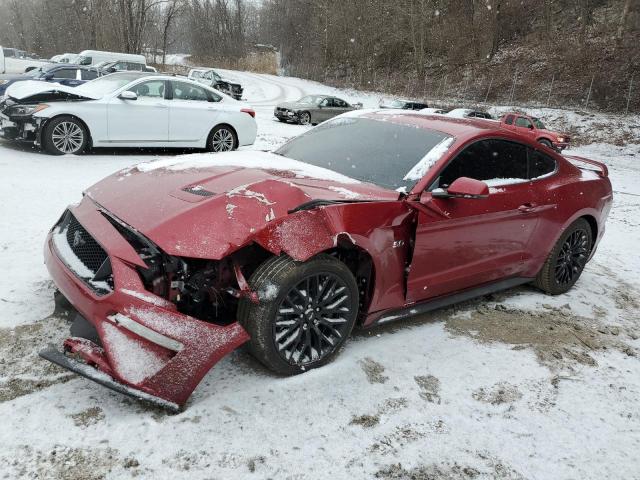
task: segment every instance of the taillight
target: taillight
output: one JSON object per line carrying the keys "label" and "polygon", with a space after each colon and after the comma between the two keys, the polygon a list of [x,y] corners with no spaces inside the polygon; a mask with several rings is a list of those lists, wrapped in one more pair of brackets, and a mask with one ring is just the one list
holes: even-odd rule
{"label": "taillight", "polygon": [[256,113],[253,109],[249,108],[244,108],[240,111],[248,114],[255,119]]}

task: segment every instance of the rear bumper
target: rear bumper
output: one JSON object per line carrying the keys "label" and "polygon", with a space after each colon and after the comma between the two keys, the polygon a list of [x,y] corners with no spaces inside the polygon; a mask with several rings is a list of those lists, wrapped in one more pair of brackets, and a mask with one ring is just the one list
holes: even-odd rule
{"label": "rear bumper", "polygon": [[64,350],[73,353],[85,362],[79,373],[76,363],[61,360],[61,351],[56,354],[49,349],[41,353],[44,358],[118,391],[157,403],[154,399],[179,406],[184,404],[207,372],[223,357],[249,339],[248,333],[236,322],[224,326],[214,325],[180,313],[173,304],[147,291],[131,261],[124,261],[129,256],[118,232],[86,198],[82,203],[70,211],[109,255],[113,274],[113,287],[111,292],[99,295],[74,273],[61,258],[52,241],[52,233],[47,237],[44,252],[46,266],[57,287],[73,306],[96,330],[102,347],[86,339],[68,338],[64,343]]}

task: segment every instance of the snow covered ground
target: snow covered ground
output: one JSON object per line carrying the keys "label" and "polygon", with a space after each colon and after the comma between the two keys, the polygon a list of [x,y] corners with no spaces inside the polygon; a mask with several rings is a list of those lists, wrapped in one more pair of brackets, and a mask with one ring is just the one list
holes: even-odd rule
{"label": "snow covered ground", "polygon": [[[526,286],[367,332],[357,332],[335,363],[293,378],[280,378],[263,369],[242,349],[225,358],[205,378],[192,397],[185,412],[175,416],[128,399],[40,360],[35,353],[49,342],[58,343],[67,335],[68,324],[62,312],[53,312],[53,286],[42,263],[42,244],[47,231],[68,204],[79,200],[82,190],[116,169],[169,155],[149,152],[101,150],[82,157],[52,157],[0,141],[0,419],[0,478],[96,479],[101,478],[243,479],[254,478],[311,479],[456,479],[479,478],[530,479],[640,479],[640,273],[640,214],[640,134],[632,145],[616,146],[604,143],[584,145],[570,152],[607,162],[616,195],[604,240],[576,287],[566,295],[552,298]],[[308,81],[239,72],[224,72],[242,82],[248,100],[257,108],[259,139],[249,150],[271,149],[309,127],[279,124],[272,115],[274,104],[312,93],[335,93],[369,107],[377,105],[380,96],[340,91]],[[605,120],[610,122],[638,122],[637,117]],[[559,122],[563,112],[547,112]]]}

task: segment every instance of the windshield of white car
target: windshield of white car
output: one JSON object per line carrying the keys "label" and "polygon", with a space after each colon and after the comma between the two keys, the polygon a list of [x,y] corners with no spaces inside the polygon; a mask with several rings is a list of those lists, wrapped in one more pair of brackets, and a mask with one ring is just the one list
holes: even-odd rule
{"label": "windshield of white car", "polygon": [[[291,140],[275,152],[282,156],[329,169],[358,180],[407,193],[420,178],[446,151],[443,145],[447,147],[453,143],[453,138],[441,132],[424,128],[365,118],[338,118],[326,122]],[[424,168],[418,167],[424,162],[428,163]],[[412,173],[420,171],[417,176]],[[436,154],[438,158],[430,158]]]}
{"label": "windshield of white car", "polygon": [[298,103],[309,104],[318,105],[321,101],[325,99],[325,97],[323,96],[318,96],[310,95],[308,96],[302,97],[298,102]]}
{"label": "windshield of white car", "polygon": [[101,77],[86,83],[74,89],[82,95],[83,94],[91,96],[102,96],[115,91],[121,88],[135,80],[141,77],[140,73],[118,73]]}
{"label": "windshield of white car", "polygon": [[539,129],[546,129],[546,128],[542,121],[538,118],[533,117],[533,122],[536,128]]}

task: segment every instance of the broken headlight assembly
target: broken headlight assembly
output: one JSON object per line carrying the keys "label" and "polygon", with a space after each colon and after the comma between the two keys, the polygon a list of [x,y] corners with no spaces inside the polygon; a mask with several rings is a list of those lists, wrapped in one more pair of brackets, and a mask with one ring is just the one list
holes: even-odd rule
{"label": "broken headlight assembly", "polygon": [[7,108],[4,113],[6,115],[10,117],[19,116],[30,116],[49,107],[49,104],[24,105],[18,104]]}

